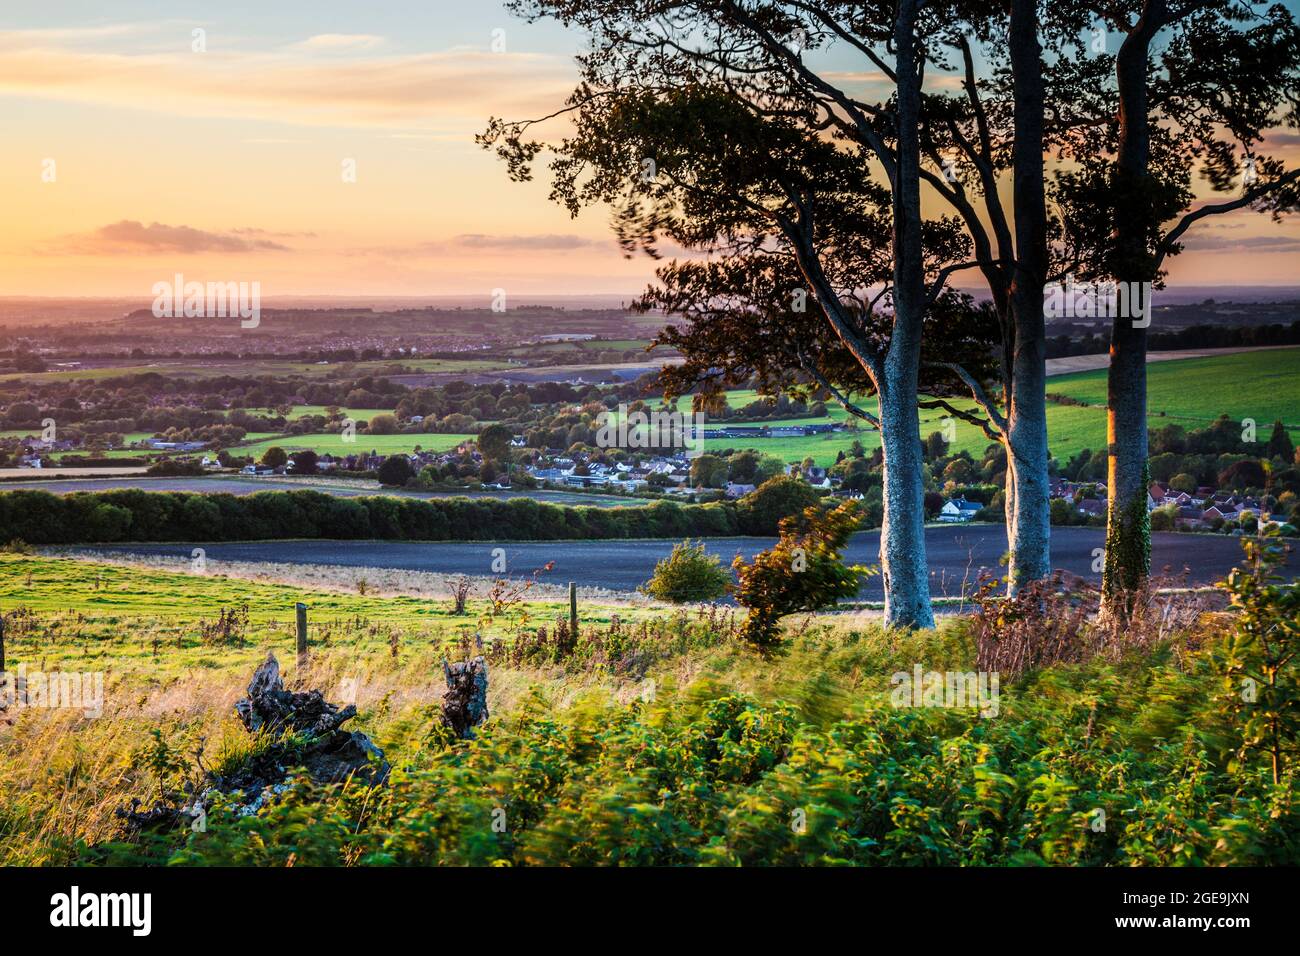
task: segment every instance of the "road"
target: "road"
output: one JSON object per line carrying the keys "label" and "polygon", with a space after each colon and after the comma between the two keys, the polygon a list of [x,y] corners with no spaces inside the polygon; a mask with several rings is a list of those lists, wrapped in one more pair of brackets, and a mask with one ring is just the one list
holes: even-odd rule
{"label": "road", "polygon": [[[631,591],[648,579],[657,561],[670,552],[673,541],[575,541],[496,544],[488,542],[460,542],[310,541],[156,545],[128,545],[95,548],[99,551],[173,556],[188,564],[192,546],[202,544],[210,560],[337,565],[479,575],[493,575],[493,548],[504,547],[509,576],[526,576],[551,560],[556,566],[545,578],[551,582],[577,581],[582,586]],[[973,585],[982,570],[996,571],[1005,548],[1004,528],[994,525],[938,526],[927,529],[927,547],[934,597],[961,595],[963,580]],[[1159,533],[1153,535],[1153,570],[1180,574],[1186,569],[1188,584],[1205,585],[1220,579],[1242,559],[1239,540],[1226,536]],[[1095,550],[1102,547],[1104,531],[1096,528],[1058,528],[1053,530],[1053,565],[1095,581],[1100,577],[1092,571]],[[707,549],[728,563],[737,552],[749,557],[772,543],[763,538],[725,538],[706,540]],[[846,557],[853,563],[875,564],[878,552],[879,532],[861,532],[852,539]],[[867,579],[860,595],[865,601],[882,598],[879,576]],[[1300,574],[1300,564],[1292,554],[1288,571]]]}

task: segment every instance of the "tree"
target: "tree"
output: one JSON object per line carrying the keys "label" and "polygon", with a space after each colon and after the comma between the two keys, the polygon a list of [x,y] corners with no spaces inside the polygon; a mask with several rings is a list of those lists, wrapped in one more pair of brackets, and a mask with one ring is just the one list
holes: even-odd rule
{"label": "tree", "polygon": [[[569,103],[577,134],[563,143],[553,167],[556,195],[574,212],[589,202],[621,200],[619,234],[626,247],[650,250],[663,235],[685,246],[731,257],[713,272],[708,262],[669,265],[659,273],[664,295],[678,298],[681,312],[717,299],[715,280],[738,289],[730,317],[786,319],[784,335],[741,336],[752,356],[756,338],[783,348],[758,364],[769,369],[797,354],[792,365],[857,417],[882,431],[883,513],[881,546],[887,620],[892,624],[926,626],[933,623],[925,551],[917,406],[923,325],[942,296],[951,320],[961,305],[943,286],[963,248],[957,223],[921,219],[922,77],[942,46],[960,33],[948,14],[913,0],[875,9],[834,4],[703,2],[657,4],[654,17],[627,0],[513,2],[512,9],[589,29],[593,53],[581,58],[583,81]],[[872,70],[887,76],[891,94],[875,104],[848,93],[834,74],[813,70],[803,52],[844,39]],[[528,178],[541,144],[522,139],[532,122],[493,121],[481,142],[497,147],[516,178]],[[801,321],[806,299],[823,314],[823,324]],[[876,395],[875,414],[855,402],[854,392]],[[684,297],[673,283],[706,293]],[[884,172],[880,183],[871,180],[872,163]],[[822,132],[832,128],[846,148]],[[642,302],[654,305],[654,290]]]}
{"label": "tree", "polygon": [[714,601],[724,595],[730,583],[730,576],[722,566],[717,556],[708,553],[703,542],[693,544],[687,540],[675,545],[670,555],[658,562],[651,578],[642,588],[645,592],[656,598],[674,603]]}
{"label": "tree", "polygon": [[386,457],[381,463],[377,471],[377,478],[382,485],[389,486],[404,486],[413,474],[409,459],[404,455],[399,454]]}
{"label": "tree", "polygon": [[1271,435],[1266,447],[1266,455],[1270,458],[1279,458],[1285,463],[1290,463],[1294,457],[1295,447],[1285,426],[1280,420],[1276,420],[1273,425]]}
{"label": "tree", "polygon": [[388,413],[382,413],[371,417],[367,424],[366,432],[370,434],[383,435],[394,434],[398,432],[398,423],[395,415]]}
{"label": "tree", "polygon": [[794,476],[781,475],[770,479],[742,498],[739,503],[739,519],[743,533],[756,535],[771,534],[777,530],[781,521],[788,517],[799,514],[820,501],[819,495],[808,483]]}
{"label": "tree", "polygon": [[270,446],[264,453],[261,459],[262,464],[273,469],[283,467],[287,462],[288,456],[284,449],[279,446]]}
{"label": "tree", "polygon": [[303,450],[294,453],[290,472],[296,475],[311,475],[316,474],[318,467],[318,454],[311,450]]}
{"label": "tree", "polygon": [[477,445],[480,452],[484,457],[498,463],[506,462],[514,434],[502,424],[491,424],[480,431],[477,437]]}
{"label": "tree", "polygon": [[[1281,4],[1266,6],[1242,0],[1134,0],[1123,4],[1070,0],[1058,6],[1083,22],[1090,18],[1100,24],[1091,44],[1107,47],[1107,30],[1119,34],[1118,49],[1097,50],[1081,38],[1074,56],[1062,57],[1053,70],[1054,100],[1063,107],[1054,122],[1071,169],[1058,176],[1054,191],[1065,222],[1066,241],[1082,277],[1115,281],[1139,308],[1117,309],[1112,323],[1108,377],[1108,514],[1103,576],[1103,608],[1108,619],[1126,621],[1150,570],[1149,518],[1144,502],[1149,481],[1146,397],[1146,337],[1151,315],[1148,289],[1161,287],[1166,258],[1182,251],[1181,239],[1199,220],[1248,208],[1277,215],[1297,208],[1299,170],[1287,171],[1283,163],[1258,151],[1269,130],[1300,125],[1300,33],[1290,12]],[[1220,203],[1198,203],[1191,184],[1197,170],[1213,192],[1238,194]]]}
{"label": "tree", "polygon": [[1220,488],[1231,490],[1263,489],[1267,482],[1267,475],[1264,466],[1256,459],[1247,458],[1233,463],[1219,473],[1217,481]]}
{"label": "tree", "polygon": [[727,475],[727,466],[725,461],[718,456],[710,454],[702,454],[691,460],[690,473],[690,481],[693,487],[720,488],[725,484]]}

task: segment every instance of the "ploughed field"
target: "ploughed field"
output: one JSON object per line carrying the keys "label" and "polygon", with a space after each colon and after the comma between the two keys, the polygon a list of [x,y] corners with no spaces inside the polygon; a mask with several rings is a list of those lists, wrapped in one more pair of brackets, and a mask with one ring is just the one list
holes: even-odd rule
{"label": "ploughed field", "polygon": [[[648,580],[656,563],[672,550],[674,540],[609,540],[496,543],[486,542],[302,541],[117,545],[78,550],[114,554],[129,553],[174,557],[179,567],[188,565],[194,545],[203,545],[208,560],[367,567],[482,576],[494,575],[495,548],[504,548],[507,577],[525,577],[551,561],[555,567],[543,577],[550,582],[574,581],[585,587],[632,591]],[[982,572],[998,575],[1007,543],[1002,525],[931,526],[925,534],[933,597],[959,597],[975,588]],[[1152,572],[1183,576],[1189,586],[1206,586],[1220,580],[1242,560],[1241,542],[1232,536],[1154,533]],[[1052,529],[1052,565],[1093,581],[1100,581],[1100,572],[1094,572],[1095,552],[1104,545],[1104,528],[1065,527]],[[749,558],[775,541],[761,536],[704,539],[705,547],[728,564],[737,553]],[[879,531],[855,534],[845,554],[847,562],[871,565],[878,561]],[[866,578],[859,598],[870,601],[884,598],[879,576]],[[1287,567],[1292,577],[1300,573],[1300,559],[1290,554]]]}

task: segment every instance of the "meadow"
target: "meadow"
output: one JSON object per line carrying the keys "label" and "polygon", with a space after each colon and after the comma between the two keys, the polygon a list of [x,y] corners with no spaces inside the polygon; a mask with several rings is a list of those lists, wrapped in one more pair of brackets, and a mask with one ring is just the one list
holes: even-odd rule
{"label": "meadow", "polygon": [[[887,632],[867,616],[791,618],[780,645],[763,653],[737,639],[734,614],[720,609],[584,604],[581,633],[570,636],[555,619],[563,607],[540,600],[488,621],[480,600],[458,619],[444,599],[110,565],[31,555],[0,556],[0,596],[10,637],[10,668],[104,673],[103,713],[31,708],[0,715],[0,864],[341,865],[1220,865],[1300,862],[1300,796],[1290,764],[1275,783],[1258,754],[1237,759],[1238,718],[1219,692],[1231,620],[1180,614],[1172,627],[1130,632],[1101,652],[1006,674],[983,703],[917,707],[895,691],[900,673],[974,671],[981,646],[978,620],[952,617],[931,632]],[[232,713],[254,666],[272,650],[292,686],[354,701],[359,715],[346,726],[369,734],[394,768],[386,785],[318,785],[302,778],[251,814],[230,797],[213,796],[204,828],[128,833],[114,811],[200,791],[209,768],[227,774],[264,751],[269,741],[247,735]],[[442,660],[477,653],[469,634],[484,633],[491,715],[472,741],[450,738],[438,717]],[[309,603],[313,649],[302,669],[293,660],[292,602]],[[248,621],[228,633],[213,625],[220,611],[247,605]]]}

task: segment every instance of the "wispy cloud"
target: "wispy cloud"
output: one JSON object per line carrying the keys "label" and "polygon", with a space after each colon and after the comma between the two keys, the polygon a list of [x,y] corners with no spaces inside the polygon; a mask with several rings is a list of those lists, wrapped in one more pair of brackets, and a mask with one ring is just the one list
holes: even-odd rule
{"label": "wispy cloud", "polygon": [[1190,234],[1183,244],[1187,250],[1215,250],[1249,252],[1289,252],[1300,248],[1300,237],[1281,235],[1236,236],[1218,234]]}
{"label": "wispy cloud", "polygon": [[103,226],[89,233],[64,237],[51,243],[44,251],[48,254],[81,255],[123,255],[149,253],[242,253],[264,251],[288,251],[289,247],[269,237],[284,235],[253,228],[240,228],[221,233],[180,225],[171,225],[155,222],[147,224],[133,220],[121,220]]}
{"label": "wispy cloud", "polygon": [[596,240],[578,236],[558,234],[518,235],[501,235],[463,234],[450,239],[450,245],[468,249],[499,250],[560,251],[588,248],[603,248],[613,246],[609,240]]}
{"label": "wispy cloud", "polygon": [[[569,56],[535,53],[493,53],[486,49],[396,55],[376,52],[383,38],[371,35],[321,34],[277,49],[233,48],[208,38],[207,52],[191,52],[188,45],[173,43],[167,52],[107,52],[99,44],[88,50],[80,38],[63,31],[0,31],[0,94],[40,97],[181,114],[264,119],[303,125],[399,127],[408,130],[444,129],[452,122],[476,130],[490,114],[524,116],[551,108],[570,91],[576,74]],[[344,53],[348,56],[325,56],[321,53]]]}
{"label": "wispy cloud", "polygon": [[308,51],[337,53],[369,50],[382,46],[385,42],[383,37],[369,34],[347,34],[329,33],[315,35],[294,45],[294,48]]}

